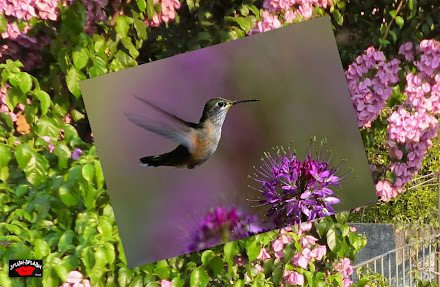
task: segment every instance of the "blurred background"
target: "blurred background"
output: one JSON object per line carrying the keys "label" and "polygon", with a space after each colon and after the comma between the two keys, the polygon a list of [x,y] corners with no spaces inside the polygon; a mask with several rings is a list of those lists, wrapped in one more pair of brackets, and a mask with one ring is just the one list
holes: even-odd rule
{"label": "blurred background", "polygon": [[[81,86],[86,107],[129,267],[134,267],[179,255],[188,244],[187,232],[212,208],[219,205],[231,206],[262,217],[266,210],[252,207],[246,199],[256,199],[260,194],[247,186],[256,184],[247,177],[253,174],[253,166],[259,166],[264,153],[279,145],[286,147],[292,141],[299,159],[304,160],[310,137],[327,138],[329,149],[336,154],[336,161],[347,159],[345,166],[353,169],[349,179],[336,194],[342,202],[334,207],[338,211],[348,210],[377,201],[372,179],[329,18],[323,17],[316,19],[206,48],[84,81]],[[140,167],[139,158],[171,151],[177,144],[134,125],[125,118],[123,112],[143,113],[148,118],[156,118],[151,108],[140,103],[132,95],[140,96],[188,121],[198,123],[206,101],[216,96],[233,100],[257,99],[261,102],[237,105],[230,109],[223,127],[222,137],[216,152],[209,160],[195,170],[176,169],[171,167],[147,168]]]}

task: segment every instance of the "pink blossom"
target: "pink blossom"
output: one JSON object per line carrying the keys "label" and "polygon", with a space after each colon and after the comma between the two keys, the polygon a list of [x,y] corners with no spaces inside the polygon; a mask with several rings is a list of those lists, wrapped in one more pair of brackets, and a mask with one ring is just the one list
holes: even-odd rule
{"label": "pink blossom", "polygon": [[259,264],[255,264],[255,267],[259,273],[263,272],[263,267]]}
{"label": "pink blossom", "polygon": [[262,16],[263,20],[258,22],[257,21],[256,27],[249,32],[249,35],[257,33],[265,32],[271,30],[278,28],[280,28],[282,25],[280,21],[277,17],[276,15],[272,15],[268,13],[270,12],[264,11]]}
{"label": "pink blossom", "polygon": [[52,144],[49,144],[48,147],[50,153],[54,153],[53,152],[55,148]]}
{"label": "pink blossom", "polygon": [[399,49],[398,54],[403,55],[407,61],[411,61],[414,60],[415,56],[414,57],[413,43],[411,42],[407,42],[403,44],[399,47]]}
{"label": "pink blossom", "polygon": [[144,22],[148,25],[146,26],[156,27],[160,26],[161,22],[169,23],[170,20],[175,20],[177,15],[176,10],[177,10],[181,8],[181,4],[179,0],[154,0],[153,2],[155,5],[160,3],[161,7],[161,14],[155,13],[152,18],[153,19],[146,19]]}
{"label": "pink blossom", "polygon": [[76,284],[81,282],[83,278],[83,276],[81,272],[74,270],[76,271],[73,271],[69,272],[66,278],[66,282],[69,283]]}
{"label": "pink blossom", "polygon": [[42,139],[48,143],[52,142],[51,141],[50,137],[48,136],[41,136]]}
{"label": "pink blossom", "polygon": [[[343,281],[343,287],[350,287],[353,283],[353,281],[352,280],[348,278],[344,278]],[[367,286],[366,284],[365,286]]]}
{"label": "pink blossom", "polygon": [[295,254],[292,260],[292,264],[293,264],[302,268],[305,269],[307,268],[311,258],[310,254],[311,250],[307,248],[304,248],[300,254],[299,253]]}
{"label": "pink blossom", "polygon": [[14,23],[8,23],[7,26],[7,31],[3,32],[1,35],[3,39],[11,39],[15,40],[16,39],[21,35],[21,31],[20,31],[18,26]]}
{"label": "pink blossom", "polygon": [[162,279],[161,282],[161,287],[171,287],[172,283],[172,282],[168,280]]}
{"label": "pink blossom", "polygon": [[288,227],[281,228],[279,232],[280,234],[284,234],[292,231],[292,227],[288,226]]}
{"label": "pink blossom", "polygon": [[348,276],[353,274],[353,269],[351,265],[351,262],[349,258],[343,258],[335,265],[335,269],[342,274],[343,278],[348,278]]}
{"label": "pink blossom", "polygon": [[301,238],[299,241],[302,247],[304,248],[308,246],[308,244],[312,244],[313,245],[319,240],[314,237],[310,235],[306,235],[306,236]]}
{"label": "pink blossom", "polygon": [[260,249],[260,252],[257,258],[259,260],[263,260],[270,259],[271,257],[270,252],[269,254],[268,250],[264,247]]}
{"label": "pink blossom", "polygon": [[322,260],[322,259],[327,253],[327,249],[325,245],[319,245],[316,247],[309,253],[310,257],[315,258],[317,260]]}
{"label": "pink blossom", "polygon": [[304,285],[304,276],[301,274],[295,271],[293,272],[289,270],[285,270],[283,274],[283,276],[285,283],[292,285],[296,285],[300,286]]}
{"label": "pink blossom", "polygon": [[35,5],[38,10],[38,15],[40,19],[47,20],[56,21],[58,17],[58,15],[56,11],[57,10],[57,6],[58,0],[35,0]]}
{"label": "pink blossom", "polygon": [[376,185],[376,190],[378,197],[380,197],[384,202],[388,201],[392,198],[394,198],[398,195],[397,191],[392,185],[389,181],[379,181]]}

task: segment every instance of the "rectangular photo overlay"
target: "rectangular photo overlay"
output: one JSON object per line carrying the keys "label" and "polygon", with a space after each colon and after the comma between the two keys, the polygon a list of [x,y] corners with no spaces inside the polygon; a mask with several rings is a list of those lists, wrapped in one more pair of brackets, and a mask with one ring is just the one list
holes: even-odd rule
{"label": "rectangular photo overlay", "polygon": [[267,231],[366,205],[378,201],[329,18],[323,17],[153,62],[81,82],[81,89],[128,264],[134,267],[200,250]]}

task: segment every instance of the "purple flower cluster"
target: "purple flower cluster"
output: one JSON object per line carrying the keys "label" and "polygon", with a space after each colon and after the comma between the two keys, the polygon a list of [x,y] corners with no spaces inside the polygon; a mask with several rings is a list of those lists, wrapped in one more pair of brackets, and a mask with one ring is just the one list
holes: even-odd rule
{"label": "purple flower cluster", "polygon": [[326,0],[265,0],[263,4],[263,8],[266,9],[263,13],[262,16],[263,19],[255,24],[255,28],[250,31],[249,35],[263,32],[278,28],[282,26],[280,19],[284,19],[284,22],[291,23],[297,19],[310,19],[313,15],[314,9],[316,6],[326,8],[330,5],[330,1]]}
{"label": "purple flower cluster", "polygon": [[400,60],[396,59],[386,62],[384,54],[380,51],[376,51],[373,47],[369,47],[364,54],[357,57],[354,63],[350,64],[345,74],[351,94],[351,98],[354,106],[357,112],[358,127],[370,128],[371,124],[381,112],[385,106],[393,91],[389,85],[397,83],[399,79],[397,74],[400,69]]}
{"label": "purple flower cluster", "polygon": [[314,151],[308,155],[304,161],[297,160],[296,155],[292,155],[291,149],[287,154],[283,149],[276,150],[276,155],[266,154],[266,160],[262,160],[263,164],[260,168],[255,170],[258,172],[253,179],[260,184],[260,188],[253,188],[258,191],[263,195],[263,199],[257,200],[262,206],[269,205],[270,209],[268,210],[267,217],[271,219],[276,228],[287,226],[329,215],[334,213],[333,205],[341,201],[337,198],[332,196],[334,193],[330,186],[340,186],[341,177],[335,175],[341,168],[342,164],[334,168],[329,166],[329,159],[322,159],[326,156],[323,146],[318,153],[317,159],[313,158]]}
{"label": "purple flower cluster", "polygon": [[208,213],[201,221],[194,232],[191,235],[191,242],[188,247],[183,251],[186,253],[193,252],[215,246],[233,240],[237,240],[251,236],[262,232],[269,231],[264,229],[258,224],[256,216],[248,216],[245,214],[240,212],[234,207],[228,209],[224,207],[215,207],[212,212]]}

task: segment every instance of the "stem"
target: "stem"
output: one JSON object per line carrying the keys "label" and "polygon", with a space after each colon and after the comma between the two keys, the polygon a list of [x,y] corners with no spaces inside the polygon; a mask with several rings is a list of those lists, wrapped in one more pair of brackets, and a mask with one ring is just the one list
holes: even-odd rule
{"label": "stem", "polygon": [[[396,13],[394,17],[393,15],[393,17],[387,26],[383,39],[386,40],[387,36],[388,36],[389,30],[394,21],[397,16],[399,12],[402,7],[403,3],[403,0],[401,0],[396,10]],[[380,51],[382,47],[382,45],[381,43],[378,49]]]}

